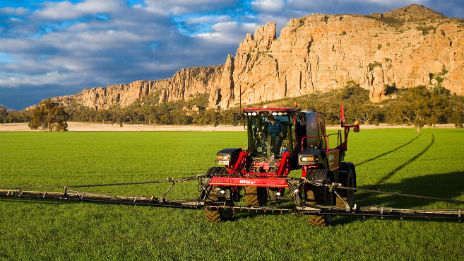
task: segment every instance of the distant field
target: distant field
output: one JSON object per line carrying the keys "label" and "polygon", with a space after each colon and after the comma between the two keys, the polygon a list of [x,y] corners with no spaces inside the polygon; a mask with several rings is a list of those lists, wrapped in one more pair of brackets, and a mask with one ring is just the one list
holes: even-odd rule
{"label": "distant field", "polygon": [[[308,226],[306,217],[298,215],[242,215],[234,220],[217,224],[206,222],[203,211],[81,203],[67,203],[51,201],[17,200],[0,198],[0,260],[146,260],[150,259],[173,260],[432,260],[464,260],[463,224],[453,222],[336,218],[334,226],[322,228]],[[0,187],[35,186],[156,180],[171,177],[186,177],[205,172],[214,162],[216,152],[222,148],[247,146],[244,132],[85,132],[63,133],[35,132],[0,132]],[[420,135],[412,129],[377,129],[351,133],[346,161],[355,162],[359,187],[464,200],[464,129],[424,129]],[[359,193],[356,196],[358,205],[376,205],[411,208],[464,208],[464,205]],[[126,187],[109,187],[85,190],[118,195],[158,195],[167,188],[158,184]],[[172,192],[171,198],[195,198],[198,193],[197,183],[181,184]]]}

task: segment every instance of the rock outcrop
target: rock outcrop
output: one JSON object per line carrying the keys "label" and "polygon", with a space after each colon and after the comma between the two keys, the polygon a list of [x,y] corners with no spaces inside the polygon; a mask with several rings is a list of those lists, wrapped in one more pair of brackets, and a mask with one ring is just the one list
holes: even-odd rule
{"label": "rock outcrop", "polygon": [[238,48],[233,67],[233,86],[221,85],[220,93],[231,93],[218,102],[222,109],[237,105],[241,91],[243,104],[267,101],[287,97],[293,97],[315,92],[320,92],[343,87],[349,82],[353,82],[370,91],[371,100],[377,102],[383,100],[386,86],[394,86],[404,88],[430,84],[436,75],[442,74],[443,86],[460,95],[464,95],[464,31],[464,23],[459,20],[447,18],[427,8],[415,4],[407,7],[388,12],[382,15],[363,16],[357,15],[311,15],[306,17],[292,19],[282,30],[278,39],[275,34],[275,23],[270,23],[257,29],[254,35],[247,35]]}
{"label": "rock outcrop", "polygon": [[102,109],[107,109],[113,106],[118,105],[122,107],[125,107],[142,98],[153,93],[157,90],[162,89],[166,89],[169,85],[170,81],[168,80],[148,81],[140,80],[128,84],[124,84],[93,88],[89,89],[85,89],[80,93],[76,95],[60,96],[52,99],[66,106],[74,106],[78,105],[93,108],[97,110]]}
{"label": "rock outcrop", "polygon": [[350,82],[358,83],[362,88],[369,89],[372,102],[378,102],[384,99],[385,89],[389,86],[405,88],[421,85],[441,84],[446,88],[459,95],[464,95],[464,22],[458,19],[448,18],[425,7],[417,5],[412,5],[382,14],[373,14],[369,16],[355,15],[322,15],[318,14],[290,20],[277,37],[275,22],[260,27],[252,34],[248,34],[238,47],[235,57],[228,55],[225,64],[218,66],[189,68],[178,71],[172,78],[158,81],[141,81],[102,88],[88,89],[77,95],[55,98],[64,103],[75,103],[98,109],[105,108],[118,104],[123,107],[128,105],[134,101],[159,90],[161,101],[187,100],[198,94],[209,94],[209,107],[220,107],[225,109],[237,106],[241,100],[244,105],[342,88]]}
{"label": "rock outcrop", "polygon": [[213,88],[218,85],[218,81],[222,73],[223,65],[218,66],[196,67],[182,69],[176,73],[174,75],[169,81],[169,87],[162,89],[161,101],[165,101],[167,102],[181,100],[187,100],[199,94],[206,94]]}

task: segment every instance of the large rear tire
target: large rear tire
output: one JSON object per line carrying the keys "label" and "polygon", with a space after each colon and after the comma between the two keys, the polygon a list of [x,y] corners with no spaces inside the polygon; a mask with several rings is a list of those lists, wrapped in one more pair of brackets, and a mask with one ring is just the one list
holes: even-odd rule
{"label": "large rear tire", "polygon": [[[231,219],[233,215],[233,212],[231,208],[219,208],[222,206],[232,206],[234,205],[232,200],[228,200],[224,197],[217,196],[217,192],[216,190],[221,188],[215,186],[211,186],[209,191],[205,191],[206,196],[205,201],[205,216],[208,221],[215,222],[220,222],[226,220]],[[212,177],[216,175],[220,175],[227,174],[227,169],[223,167],[212,167],[207,171],[206,176],[208,177]],[[208,210],[208,206],[212,206]]]}
{"label": "large rear tire", "polygon": [[[333,193],[329,191],[329,189],[325,187],[322,187],[309,185],[306,189],[305,195],[306,197],[306,205],[310,206],[315,205],[321,205],[328,206],[333,205],[334,202]],[[332,221],[332,217],[325,215],[308,215],[308,221],[311,225],[316,226],[325,226],[329,225]],[[328,177],[325,183],[329,184],[333,181]]]}
{"label": "large rear tire", "polygon": [[[343,162],[341,165],[340,170],[342,173],[341,178],[342,176],[341,183],[346,187],[356,188],[355,175],[354,167],[352,164]],[[338,189],[337,192],[343,200],[347,202],[351,209],[354,205],[354,190]],[[343,201],[338,197],[336,197],[336,206],[339,207],[346,207]]]}
{"label": "large rear tire", "polygon": [[267,204],[267,197],[268,197],[266,188],[264,187],[245,187],[245,191],[246,205],[249,207],[263,206]]}
{"label": "large rear tire", "polygon": [[[221,206],[234,206],[233,201],[227,201],[223,198],[221,198],[214,196],[208,196],[208,197],[205,201],[206,204],[205,209],[205,216],[208,221],[213,222],[219,222],[227,220],[232,218],[233,214],[233,212],[232,208],[221,208]],[[211,190],[214,191],[217,187],[212,185]],[[212,206],[209,210],[206,206]],[[214,206],[218,206],[217,208]]]}

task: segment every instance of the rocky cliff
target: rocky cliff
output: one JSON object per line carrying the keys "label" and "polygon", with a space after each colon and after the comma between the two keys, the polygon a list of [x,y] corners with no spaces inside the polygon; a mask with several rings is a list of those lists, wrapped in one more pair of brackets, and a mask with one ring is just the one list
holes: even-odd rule
{"label": "rocky cliff", "polygon": [[66,103],[72,102],[99,109],[118,104],[124,107],[136,100],[157,90],[161,91],[161,101],[187,100],[197,94],[209,94],[209,107],[219,106],[224,109],[237,106],[241,97],[243,104],[249,104],[341,88],[349,82],[353,82],[370,91],[371,100],[375,102],[381,101],[384,97],[386,87],[393,86],[400,88],[439,84],[459,95],[464,95],[464,22],[458,19],[448,18],[425,7],[416,4],[381,14],[361,15],[313,15],[292,19],[281,31],[277,38],[275,22],[258,28],[253,35],[248,33],[238,47],[235,57],[229,54],[224,65],[182,69],[170,79],[158,81],[142,81],[103,88],[88,89],[75,96],[58,97],[57,100]]}

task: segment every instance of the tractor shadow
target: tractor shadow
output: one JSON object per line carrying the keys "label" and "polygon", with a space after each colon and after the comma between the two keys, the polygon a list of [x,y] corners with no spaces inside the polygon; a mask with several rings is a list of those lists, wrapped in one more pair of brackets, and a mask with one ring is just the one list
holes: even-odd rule
{"label": "tractor shadow", "polygon": [[[435,142],[435,138],[433,134],[430,143],[421,151],[385,175],[372,185],[361,186],[360,188],[384,191],[435,197],[450,199],[460,196],[464,191],[464,186],[462,186],[464,179],[464,171],[453,172],[449,173],[440,173],[416,177],[402,179],[400,183],[384,183],[405,167],[415,161],[432,147]],[[379,196],[375,193],[361,192],[356,192],[356,202],[361,205],[380,205],[388,207],[403,208],[420,207],[432,203],[431,200],[404,197],[389,195],[391,196]]]}
{"label": "tractor shadow", "polygon": [[[435,138],[433,134],[430,143],[421,151],[385,175],[372,185],[360,186],[359,188],[371,189],[375,190],[434,197],[446,199],[455,199],[463,195],[464,191],[464,170],[460,171],[445,173],[439,173],[428,175],[403,179],[397,183],[384,183],[405,167],[415,161],[432,147],[435,142]],[[376,193],[362,192],[357,192],[355,195],[355,202],[360,206],[369,206],[373,205],[396,208],[431,208],[429,206],[437,202],[437,200],[413,198],[394,195],[380,195]],[[452,202],[446,202],[442,201],[439,207],[434,208],[464,208],[464,203]],[[389,152],[384,153],[373,158],[365,161],[363,163],[371,161],[394,151],[409,144],[420,136],[418,135],[413,139]],[[349,223],[356,219],[348,217],[335,219],[335,224],[340,224]]]}
{"label": "tractor shadow", "polygon": [[381,157],[385,156],[398,150],[408,145],[417,139],[422,135],[420,134],[419,134],[407,142],[391,150],[385,152],[374,157],[367,159],[355,164],[356,166],[360,166],[364,164],[375,160]]}
{"label": "tractor shadow", "polygon": [[[464,171],[456,171],[458,172],[443,173],[404,179],[398,183],[389,183],[377,187],[378,190],[384,191],[395,192],[448,199],[456,199],[464,194]],[[367,206],[380,206],[405,209],[410,208],[418,209],[425,208],[459,208],[464,209],[464,203],[452,202],[441,202],[439,207],[431,207],[428,205],[438,202],[437,200],[412,198],[393,195],[379,196],[375,193],[359,192],[355,192],[355,201],[360,207]],[[354,217],[341,217],[334,219],[334,225],[339,225],[348,224],[356,220],[360,220],[360,218]],[[432,220],[423,220],[419,219],[415,221],[429,222]],[[450,222],[442,220],[433,220],[436,222]],[[368,188],[366,187],[359,188]]]}
{"label": "tractor shadow", "polygon": [[435,142],[435,138],[433,134],[432,133],[432,138],[429,144],[420,152],[390,172],[388,173],[374,184],[374,187],[376,187],[380,185],[389,179],[399,171],[410,164],[416,160],[430,149],[430,147],[432,147]]}
{"label": "tractor shadow", "polygon": [[[444,173],[403,179],[400,183],[390,183],[379,186],[377,189],[383,191],[398,192],[400,193],[434,197],[446,199],[454,199],[460,196],[464,193],[464,186],[461,185],[464,183],[464,171],[458,171],[456,172]],[[356,195],[358,204],[363,205],[381,205],[386,207],[403,208],[418,208],[423,207],[435,202],[437,200],[413,198],[391,195],[378,197],[373,193],[363,193],[359,192],[359,195]],[[450,202],[445,204],[452,208],[464,208],[464,203],[458,203]]]}

